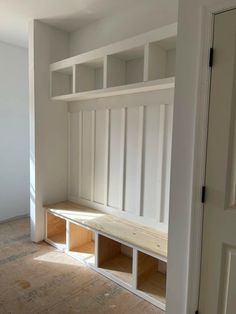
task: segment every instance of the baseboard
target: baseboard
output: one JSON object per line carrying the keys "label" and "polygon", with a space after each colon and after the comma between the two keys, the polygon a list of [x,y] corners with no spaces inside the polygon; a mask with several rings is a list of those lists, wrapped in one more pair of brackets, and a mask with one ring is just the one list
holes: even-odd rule
{"label": "baseboard", "polygon": [[0,220],[0,224],[1,224],[17,220],[30,217],[30,214],[23,214],[25,215],[20,215],[9,218],[8,219]]}

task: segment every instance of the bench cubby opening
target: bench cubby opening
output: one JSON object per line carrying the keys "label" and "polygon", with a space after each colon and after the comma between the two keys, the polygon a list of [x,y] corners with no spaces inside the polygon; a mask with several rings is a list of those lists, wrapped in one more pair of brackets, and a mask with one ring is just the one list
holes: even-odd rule
{"label": "bench cubby opening", "polygon": [[95,265],[95,233],[89,229],[82,227],[79,225],[70,222],[69,225],[69,243],[68,248],[70,255],[89,264]]}
{"label": "bench cubby opening", "polygon": [[111,239],[102,235],[99,235],[98,250],[98,267],[108,272],[115,277],[128,284],[132,286],[132,270],[133,250],[132,248],[120,243],[120,242]]}
{"label": "bench cubby opening", "polygon": [[149,45],[148,54],[148,80],[154,80],[167,78],[175,76],[175,68],[176,48],[175,50],[176,42],[176,37],[173,37],[159,41],[150,43]]}
{"label": "bench cubby opening", "polygon": [[54,71],[51,72],[51,91],[52,97],[64,95],[68,95],[73,93],[73,66],[69,67]]}
{"label": "bench cubby opening", "polygon": [[81,92],[94,90],[101,89],[104,87],[104,60],[105,59],[101,58],[99,59],[93,60],[89,62],[81,64],[77,64],[75,70],[75,91],[76,93]]}
{"label": "bench cubby opening", "polygon": [[126,85],[145,81],[144,80],[144,46],[140,47],[114,54],[107,57],[107,87],[112,87]]}
{"label": "bench cubby opening", "polygon": [[137,289],[143,292],[153,298],[165,304],[166,302],[166,263],[156,258],[142,252],[138,252],[138,272],[137,285]]}
{"label": "bench cubby opening", "polygon": [[66,247],[66,220],[50,213],[48,211],[47,214],[47,239],[51,241],[57,246],[64,248]]}

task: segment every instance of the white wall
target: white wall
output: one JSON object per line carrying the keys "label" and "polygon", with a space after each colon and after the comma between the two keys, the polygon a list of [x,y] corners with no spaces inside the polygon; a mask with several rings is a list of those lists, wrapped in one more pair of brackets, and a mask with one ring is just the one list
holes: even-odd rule
{"label": "white wall", "polygon": [[[199,216],[200,191],[200,186],[196,186],[196,178],[198,174],[194,175],[194,165],[198,156],[198,151],[196,148],[196,131],[197,114],[197,110],[200,105],[198,97],[198,87],[200,70],[202,37],[201,29],[202,25],[202,13],[205,6],[209,5],[218,4],[223,2],[228,3],[233,1],[205,0],[180,0],[179,7],[179,17],[178,26],[176,84],[173,129],[172,164],[170,206],[169,242],[168,265],[168,284],[167,282],[168,293],[167,312],[178,314],[193,313],[197,308],[197,277],[195,281],[189,274],[193,275],[194,268],[191,268],[200,262],[194,258],[197,248],[194,242],[190,242],[195,221],[195,217]],[[193,258],[190,258],[190,252],[193,252]],[[209,66],[206,62],[205,67]]]}
{"label": "white wall", "polygon": [[115,15],[102,19],[76,31],[71,33],[70,38],[70,54],[71,56],[116,42],[148,31],[159,27],[177,22],[178,8],[178,0],[145,0],[142,5],[138,5],[128,10],[125,10]]}
{"label": "white wall", "polygon": [[17,216],[29,214],[29,112],[28,89],[28,53],[26,49],[0,42],[0,221],[8,219]]}
{"label": "white wall", "polygon": [[33,21],[30,25],[29,50],[30,95],[30,156],[31,212],[31,237],[33,241],[39,241],[44,239],[44,212],[43,205],[50,203],[62,201],[67,199],[67,104],[62,102],[51,101],[49,97],[50,83],[49,64],[68,57],[68,34],[38,21]]}

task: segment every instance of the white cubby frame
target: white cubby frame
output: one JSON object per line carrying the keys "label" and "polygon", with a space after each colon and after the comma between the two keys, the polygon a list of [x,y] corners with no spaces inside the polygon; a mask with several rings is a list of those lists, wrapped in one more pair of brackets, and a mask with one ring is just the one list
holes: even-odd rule
{"label": "white cubby frame", "polygon": [[[138,286],[139,266],[139,261],[138,259],[139,253],[144,254],[149,257],[154,259],[167,265],[167,257],[157,254],[155,254],[144,249],[136,246],[128,242],[115,237],[105,232],[91,228],[89,228],[82,224],[54,213],[49,210],[45,210],[46,229],[45,232],[45,241],[51,245],[64,252],[68,255],[72,257],[101,274],[114,281],[128,290],[163,310],[167,309],[166,308],[166,303],[159,299],[159,297],[154,297],[147,292],[140,290]],[[99,266],[99,260],[99,242],[100,237],[106,238],[107,240],[116,242],[122,246],[129,247],[132,251],[132,278],[131,282],[127,282],[115,275],[108,269]],[[71,254],[70,249],[70,224],[78,225],[78,226],[94,233],[94,255],[95,259],[94,263],[89,263],[82,257]],[[48,215],[56,216],[55,218],[64,220],[66,223],[66,228],[65,233],[66,243],[63,245],[59,245],[48,237],[49,232],[48,231]],[[158,272],[162,272],[159,269]]]}
{"label": "white cubby frame", "polygon": [[[165,74],[167,55],[167,50],[160,48],[159,44],[166,41],[169,42],[175,40],[177,33],[177,24],[172,24],[155,30],[100,48],[75,56],[50,64],[50,80],[51,84],[50,91],[50,96],[52,100],[72,101],[83,99],[89,99],[140,92],[163,89],[174,87],[174,77]],[[82,82],[83,88],[78,87],[76,74],[80,66],[84,76],[87,65],[95,63],[99,59],[102,66],[102,78],[98,78],[102,81],[99,87],[91,88],[91,72],[89,69],[88,76]],[[53,80],[54,74],[68,68],[72,68],[72,92],[65,94],[61,93],[54,95]],[[139,78],[136,80],[131,79],[131,84],[126,82],[127,75],[124,62],[128,60],[134,50],[136,60],[137,50],[142,50],[141,56],[143,65],[142,72],[138,74]],[[123,56],[124,60],[119,60],[119,55]],[[134,66],[136,71],[141,66]],[[157,74],[152,74],[154,68]],[[155,50],[152,54],[153,46]],[[140,80],[140,75],[142,76]]]}

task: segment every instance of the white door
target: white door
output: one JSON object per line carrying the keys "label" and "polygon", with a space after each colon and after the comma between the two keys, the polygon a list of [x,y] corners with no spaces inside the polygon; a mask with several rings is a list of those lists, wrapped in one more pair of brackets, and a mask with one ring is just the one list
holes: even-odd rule
{"label": "white door", "polygon": [[204,208],[203,237],[203,248],[200,291],[199,314],[236,314],[236,9],[215,15],[214,24],[214,40],[213,44],[214,52],[214,57],[212,71],[210,98],[208,141],[207,148],[206,179],[206,200]]}

